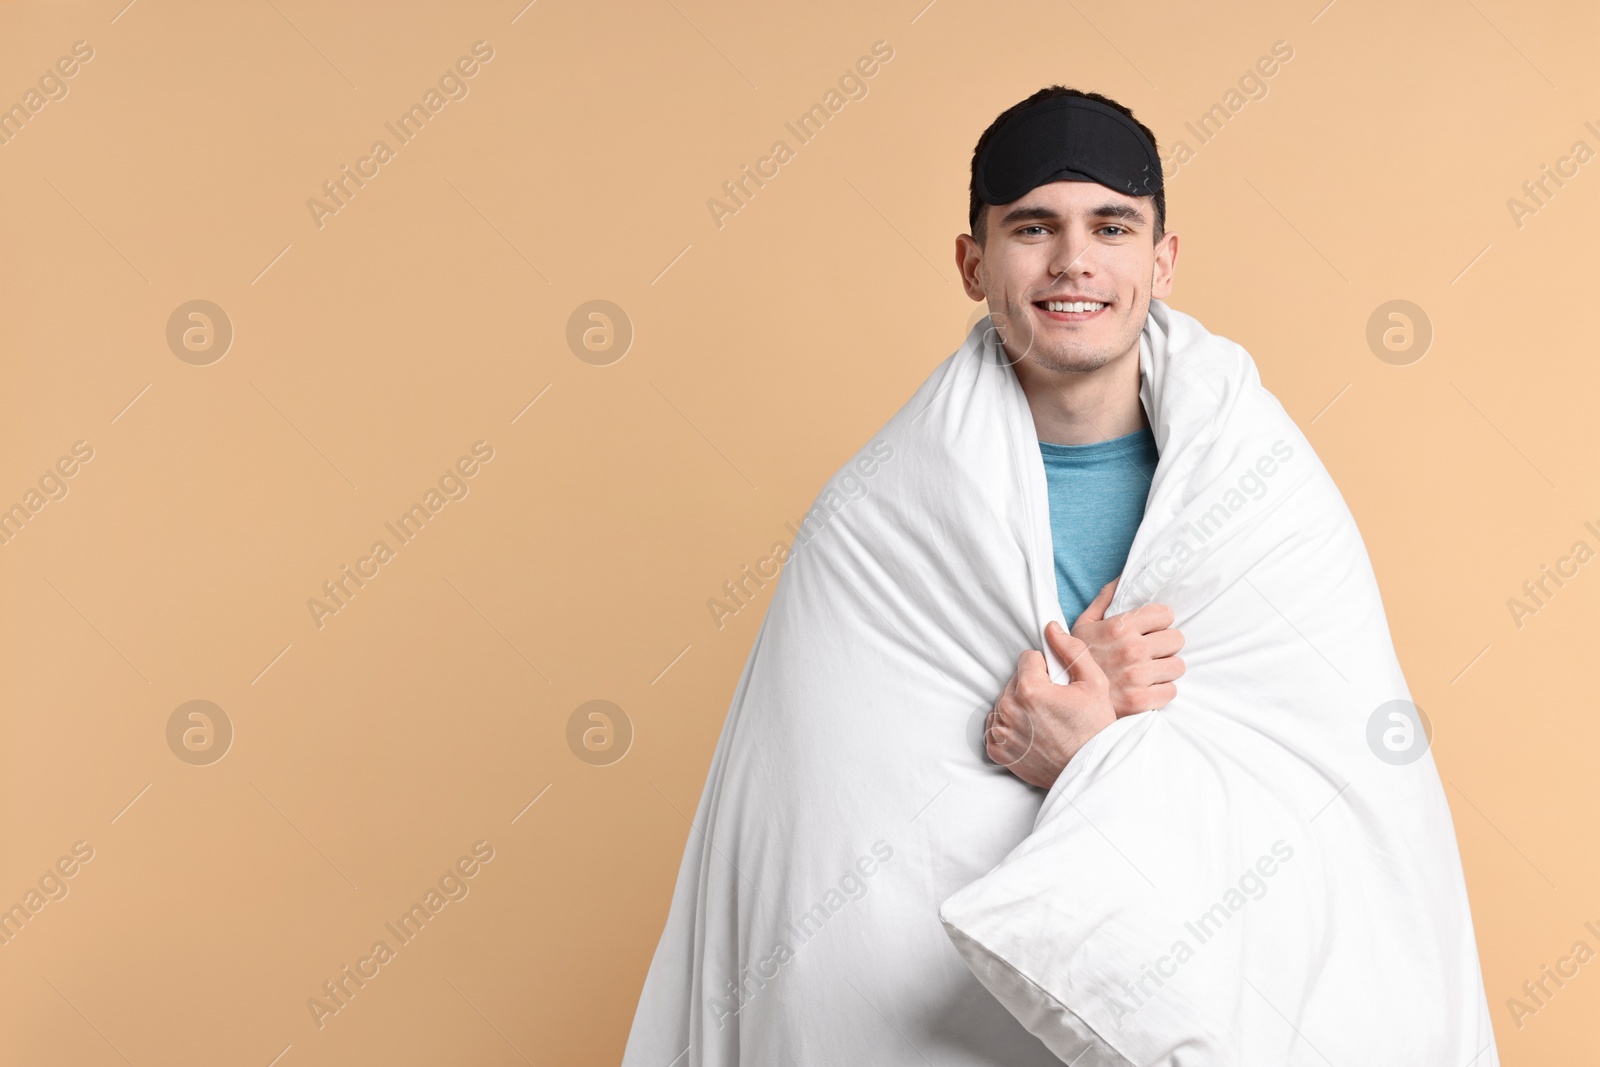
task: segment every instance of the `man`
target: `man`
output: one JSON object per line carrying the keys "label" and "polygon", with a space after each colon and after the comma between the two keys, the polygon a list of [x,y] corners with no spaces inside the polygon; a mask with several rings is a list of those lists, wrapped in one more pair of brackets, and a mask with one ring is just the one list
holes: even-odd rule
{"label": "man", "polygon": [[1097,95],[1053,86],[1003,113],[980,139],[971,164],[970,233],[956,241],[966,291],[989,304],[992,333],[977,328],[818,495],[819,531],[794,548],[735,690],[686,844],[667,920],[640,996],[623,1067],[937,1063],[954,1067],[1152,1067],[1177,1064],[1434,1063],[1493,1067],[1496,1061],[1448,804],[1427,750],[1378,753],[1368,728],[1407,696],[1365,549],[1336,488],[1243,349],[1165,305],[1175,265],[1154,138],[1125,108]]}
{"label": "man", "polygon": [[[1169,295],[1178,254],[1179,235],[1165,231],[1166,208],[1154,135],[1128,109],[1102,95],[1051,85],[1004,111],[982,135],[975,150],[969,213],[971,233],[956,237],[956,261],[969,297],[986,301],[1034,417],[1048,478],[1057,578],[1064,614],[1108,680],[1108,692],[1027,684],[1048,678],[1040,652],[1024,651],[989,720],[989,754],[1031,784],[1047,789],[1080,746],[1117,716],[1163,707],[1173,698],[1185,665],[1176,656],[1184,641],[1168,608],[1154,603],[1105,619],[1104,614],[1139,523],[1158,455],[1140,397],[1139,340],[1151,299]],[[985,203],[978,188],[981,163],[1000,129],[1027,138],[1026,117],[1040,114],[1040,106],[1086,110],[1097,123],[1119,125],[1155,180],[1152,195],[1131,195],[1072,168],[1032,176],[1046,179],[1007,204]],[[1074,658],[1065,634],[1053,623],[1046,633],[1063,662]]]}

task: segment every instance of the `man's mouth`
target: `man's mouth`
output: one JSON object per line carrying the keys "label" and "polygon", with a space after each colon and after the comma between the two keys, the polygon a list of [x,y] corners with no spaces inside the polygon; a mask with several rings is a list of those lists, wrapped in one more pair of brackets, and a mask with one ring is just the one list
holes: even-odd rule
{"label": "man's mouth", "polygon": [[1062,300],[1043,300],[1034,302],[1034,306],[1042,311],[1048,320],[1063,322],[1080,322],[1090,320],[1112,305],[1106,302],[1083,300],[1066,301]]}

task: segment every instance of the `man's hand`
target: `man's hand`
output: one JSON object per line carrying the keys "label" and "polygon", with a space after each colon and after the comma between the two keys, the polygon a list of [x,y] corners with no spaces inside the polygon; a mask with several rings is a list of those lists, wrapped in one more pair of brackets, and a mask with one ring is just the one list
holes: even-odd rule
{"label": "man's hand", "polygon": [[1117,719],[1109,695],[1108,682],[1084,641],[1070,635],[1055,621],[1046,627],[1046,639],[1068,671],[1069,683],[1063,686],[1051,681],[1043,652],[1030,649],[1020,655],[1016,670],[991,711],[984,726],[989,758],[1008,768],[1021,780],[1041,788],[1050,789],[1071,758],[1096,734]]}
{"label": "man's hand", "polygon": [[1164,707],[1176,696],[1175,681],[1184,674],[1185,664],[1176,654],[1184,645],[1182,632],[1170,627],[1176,616],[1168,606],[1153,603],[1105,618],[1104,614],[1121,576],[1106,585],[1073,624],[1072,635],[1085,643],[1109,682],[1111,703],[1118,717]]}

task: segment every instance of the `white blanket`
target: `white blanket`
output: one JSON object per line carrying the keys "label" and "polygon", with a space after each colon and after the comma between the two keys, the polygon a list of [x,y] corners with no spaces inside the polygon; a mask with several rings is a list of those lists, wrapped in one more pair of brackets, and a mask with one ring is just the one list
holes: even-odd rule
{"label": "white blanket", "polygon": [[1060,621],[1043,463],[1026,397],[984,320],[819,495],[751,650],[716,748],[624,1057],[624,1067],[762,1064],[1112,1065],[1283,1065],[1489,1067],[1498,1064],[1451,818],[1430,752],[1406,763],[1392,751],[1412,720],[1388,715],[1409,698],[1365,548],[1343,500],[1303,435],[1262,385],[1246,351],[1154,300],[1140,346],[1141,395],[1161,456],[1111,614],[1156,600],[1174,609],[1188,668],[1167,708],[1120,719],[1091,740],[1047,793],[1024,784],[983,756],[982,722],[1025,648],[1044,649],[1053,678],[1067,676],[1043,638],[1047,623]]}

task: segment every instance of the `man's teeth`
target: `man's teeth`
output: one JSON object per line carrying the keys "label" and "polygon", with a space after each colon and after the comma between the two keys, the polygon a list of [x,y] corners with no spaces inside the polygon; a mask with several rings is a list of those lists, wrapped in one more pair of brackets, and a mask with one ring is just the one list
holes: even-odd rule
{"label": "man's teeth", "polygon": [[1090,312],[1098,310],[1108,305],[1103,303],[1091,302],[1072,302],[1046,301],[1046,309],[1053,312]]}

